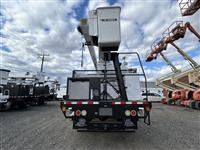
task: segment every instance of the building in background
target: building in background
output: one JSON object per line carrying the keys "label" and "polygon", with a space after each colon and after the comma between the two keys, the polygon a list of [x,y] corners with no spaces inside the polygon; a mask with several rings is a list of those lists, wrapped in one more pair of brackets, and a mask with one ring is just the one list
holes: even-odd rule
{"label": "building in background", "polygon": [[[157,86],[155,82],[147,82],[147,89],[148,91],[146,92],[151,93],[156,93],[162,96],[163,96],[163,89]],[[140,82],[141,90],[142,93],[145,92],[145,82],[142,81]]]}

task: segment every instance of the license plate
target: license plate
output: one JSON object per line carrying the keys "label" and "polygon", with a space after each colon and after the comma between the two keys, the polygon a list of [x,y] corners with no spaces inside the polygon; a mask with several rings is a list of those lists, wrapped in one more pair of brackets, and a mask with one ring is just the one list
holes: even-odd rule
{"label": "license plate", "polygon": [[112,108],[99,108],[99,115],[102,116],[112,116]]}

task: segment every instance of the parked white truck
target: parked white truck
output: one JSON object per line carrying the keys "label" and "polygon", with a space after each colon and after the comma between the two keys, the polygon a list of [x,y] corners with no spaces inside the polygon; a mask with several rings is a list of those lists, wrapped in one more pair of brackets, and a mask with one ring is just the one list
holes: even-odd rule
{"label": "parked white truck", "polygon": [[5,106],[8,105],[9,91],[10,90],[5,89],[6,84],[7,85],[9,73],[10,73],[10,70],[2,69],[0,69],[0,109]]}
{"label": "parked white truck", "polygon": [[[85,45],[87,45],[90,52],[91,57],[94,64],[95,70],[74,70],[72,77],[67,79],[67,92],[65,100],[60,104],[61,110],[66,118],[70,118],[73,122],[73,128],[79,131],[132,131],[136,129],[138,125],[137,123],[139,119],[143,118],[145,123],[150,124],[150,117],[151,103],[147,100],[142,100],[140,90],[141,92],[140,85],[139,76],[143,76],[146,84],[146,78],[139,55],[135,52],[117,52],[121,41],[120,15],[121,7],[102,7],[89,12],[89,19],[82,19],[78,27],[78,31],[82,34],[85,39]],[[137,56],[142,72],[141,74],[138,74],[135,69],[127,67],[125,69],[122,64],[121,57],[125,55],[128,56]],[[98,61],[94,50],[94,45],[99,48],[99,54]],[[141,116],[140,109],[144,110],[144,112]]]}

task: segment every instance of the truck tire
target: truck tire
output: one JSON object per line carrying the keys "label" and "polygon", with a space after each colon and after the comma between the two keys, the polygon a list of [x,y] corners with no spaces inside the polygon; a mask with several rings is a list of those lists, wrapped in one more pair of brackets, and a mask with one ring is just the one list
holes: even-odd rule
{"label": "truck tire", "polygon": [[180,103],[181,106],[185,106],[184,103],[184,101],[182,99]]}
{"label": "truck tire", "polygon": [[195,101],[194,100],[190,100],[189,105],[189,107],[194,109],[195,107]]}
{"label": "truck tire", "polygon": [[40,99],[38,102],[39,107],[40,105],[44,105],[44,99]]}
{"label": "truck tire", "polygon": [[180,101],[181,100],[176,100],[175,103],[177,105],[179,105]]}
{"label": "truck tire", "polygon": [[179,100],[177,100],[173,103],[176,105],[177,105],[177,101]]}
{"label": "truck tire", "polygon": [[181,100],[177,100],[177,105],[180,106],[181,106]]}
{"label": "truck tire", "polygon": [[168,105],[173,105],[174,104],[174,100],[172,99],[168,99],[167,102]]}
{"label": "truck tire", "polygon": [[5,110],[9,110],[11,108],[12,104],[11,102],[7,102],[7,103],[1,105],[1,106],[0,110],[5,111]]}
{"label": "truck tire", "polygon": [[23,109],[27,108],[27,106],[24,102],[23,104],[20,104],[18,105],[19,109]]}
{"label": "truck tire", "polygon": [[6,106],[6,110],[10,109],[12,107],[12,103],[11,102],[7,102],[5,106]]}
{"label": "truck tire", "polygon": [[200,109],[200,101],[196,101],[195,103],[195,107],[196,109]]}
{"label": "truck tire", "polygon": [[0,104],[0,111],[4,111],[5,109],[5,104]]}

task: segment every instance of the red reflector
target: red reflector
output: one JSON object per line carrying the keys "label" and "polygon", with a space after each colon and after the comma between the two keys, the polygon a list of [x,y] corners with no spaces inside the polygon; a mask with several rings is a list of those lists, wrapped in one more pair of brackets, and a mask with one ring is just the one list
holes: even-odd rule
{"label": "red reflector", "polygon": [[131,110],[130,115],[132,116],[136,116],[136,114],[137,114],[135,110]]}
{"label": "red reflector", "polygon": [[121,104],[126,104],[126,102],[121,102]]}
{"label": "red reflector", "polygon": [[66,104],[72,104],[72,102],[68,102],[70,101],[66,102]]}
{"label": "red reflector", "polygon": [[115,104],[115,102],[112,102],[112,104]]}
{"label": "red reflector", "polygon": [[76,110],[75,114],[76,116],[80,116],[81,115],[81,111],[80,110]]}

